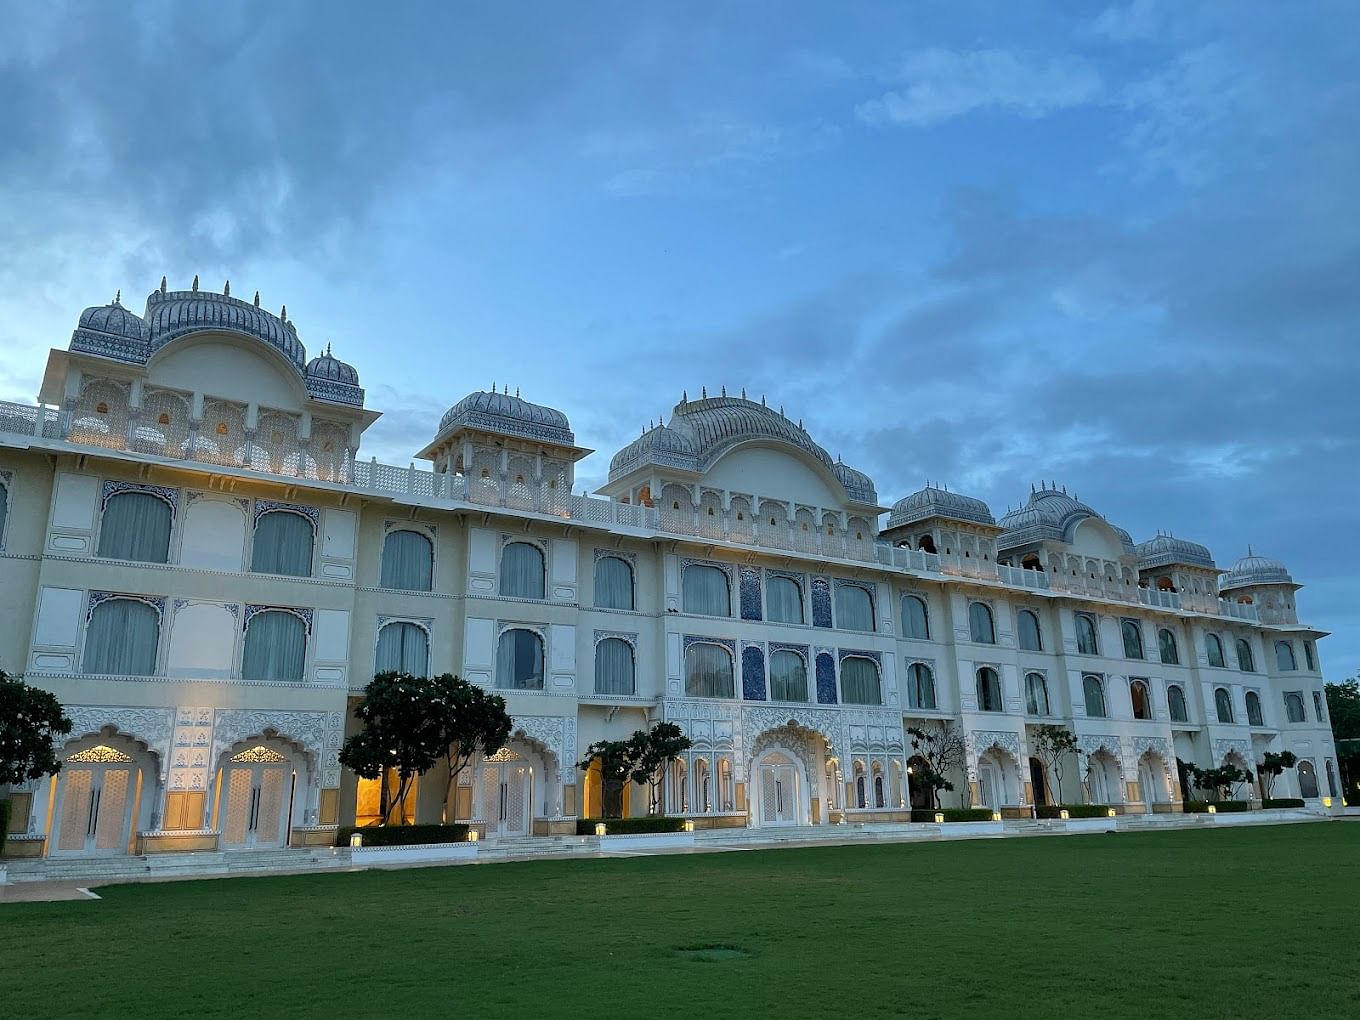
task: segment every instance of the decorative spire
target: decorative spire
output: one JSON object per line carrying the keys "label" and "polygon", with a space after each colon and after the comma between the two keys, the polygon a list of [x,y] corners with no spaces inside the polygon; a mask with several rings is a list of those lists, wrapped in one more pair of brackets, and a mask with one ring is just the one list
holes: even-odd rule
{"label": "decorative spire", "polygon": [[706,386],[701,386],[701,399],[707,400]]}
{"label": "decorative spire", "polygon": [[1248,545],[1248,557],[1254,556],[1254,552],[1250,543]]}
{"label": "decorative spire", "polygon": [[121,289],[118,289],[116,293],[115,298],[113,303],[116,305],[120,305],[121,301]]}
{"label": "decorative spire", "polygon": [[517,386],[515,395],[518,399],[520,396],[520,390]]}
{"label": "decorative spire", "polygon": [[492,394],[498,393],[496,384],[493,379],[491,390]]}
{"label": "decorative spire", "polygon": [[779,409],[779,413],[781,417],[785,416],[784,406],[781,404]]}
{"label": "decorative spire", "polygon": [[192,284],[192,292],[198,292],[199,288],[199,278],[197,274],[195,274]]}
{"label": "decorative spire", "polygon": [[227,279],[224,284],[223,296],[230,296],[230,283]]}
{"label": "decorative spire", "polygon": [[741,390],[741,397],[743,400],[747,399],[746,390],[744,385]]}
{"label": "decorative spire", "polygon": [[721,389],[721,396],[725,398],[726,394],[725,384],[722,384]]}
{"label": "decorative spire", "polygon": [[256,308],[260,307],[260,295],[258,289],[254,296],[254,305]]}
{"label": "decorative spire", "polygon": [[761,400],[762,407],[767,407],[766,400],[766,396],[762,393]]}
{"label": "decorative spire", "polygon": [[287,318],[286,303],[281,308],[280,318],[282,322],[287,323]]}
{"label": "decorative spire", "polygon": [[682,403],[688,403],[687,390],[682,390]]}
{"label": "decorative spire", "polygon": [[167,278],[163,275],[160,285],[159,289],[161,294],[165,294],[167,290]]}
{"label": "decorative spire", "polygon": [[798,427],[801,431],[804,427],[803,419],[800,418],[798,422]]}
{"label": "decorative spire", "polygon": [[331,344],[328,340],[326,351],[326,357],[331,357],[331,351],[332,349]]}

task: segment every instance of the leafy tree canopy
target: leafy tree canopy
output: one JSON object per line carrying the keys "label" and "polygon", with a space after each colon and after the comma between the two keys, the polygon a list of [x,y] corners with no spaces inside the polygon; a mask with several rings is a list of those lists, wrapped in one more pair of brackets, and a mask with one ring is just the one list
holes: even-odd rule
{"label": "leafy tree canopy", "polygon": [[49,692],[28,685],[0,670],[0,785],[16,784],[57,774],[62,767],[56,753],[55,739],[71,732],[72,722],[66,715],[58,699]]}

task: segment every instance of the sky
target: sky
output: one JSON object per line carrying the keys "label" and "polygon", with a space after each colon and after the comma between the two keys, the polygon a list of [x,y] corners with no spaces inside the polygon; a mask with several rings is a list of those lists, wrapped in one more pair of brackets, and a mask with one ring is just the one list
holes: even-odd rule
{"label": "sky", "polygon": [[285,304],[304,344],[353,362],[381,419],[366,433],[363,455],[406,464],[453,402],[494,382],[567,412],[580,444],[600,451],[578,466],[578,489],[601,483],[611,454],[700,387],[767,395],[830,451],[873,476],[887,504],[933,480],[988,501],[998,518],[1039,480],[1055,480],[1142,541],[1162,530],[1207,544],[1225,569],[1248,549],[1283,560],[1301,584],[1301,617],[1334,635],[1319,646],[1329,680],[1360,669],[1360,355],[1360,6],[1347,2],[981,2],[452,4],[130,2],[0,3],[0,399],[33,401],[49,347],[65,347],[81,310],[122,294],[135,312],[160,281],[254,294],[272,311]]}

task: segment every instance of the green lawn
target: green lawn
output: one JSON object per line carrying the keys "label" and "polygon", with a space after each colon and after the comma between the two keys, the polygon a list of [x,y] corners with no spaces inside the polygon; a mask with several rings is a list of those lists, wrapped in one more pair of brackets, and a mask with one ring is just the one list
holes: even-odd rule
{"label": "green lawn", "polygon": [[108,887],[100,901],[0,905],[5,947],[0,1009],[8,1017],[68,1015],[210,1016],[469,1016],[474,1018],[782,1015],[1359,1016],[1360,823],[1325,824],[571,861]]}

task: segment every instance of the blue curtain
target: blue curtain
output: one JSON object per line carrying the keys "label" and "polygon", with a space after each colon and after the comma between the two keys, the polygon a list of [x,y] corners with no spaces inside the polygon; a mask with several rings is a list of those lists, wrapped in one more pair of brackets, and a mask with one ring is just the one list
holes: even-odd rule
{"label": "blue curtain", "polygon": [[695,643],[686,648],[686,694],[695,697],[730,698],[735,697],[735,682],[732,656],[726,648],[718,645]]}
{"label": "blue curtain", "polygon": [[1125,657],[1132,659],[1140,659],[1144,658],[1142,638],[1140,624],[1130,620],[1126,620],[1121,622],[1121,628]]}
{"label": "blue curtain", "polygon": [[294,613],[278,610],[270,610],[257,613],[251,619],[246,630],[242,663],[242,677],[249,680],[300,682],[304,676],[306,647],[306,630],[303,620]]}
{"label": "blue curtain", "polygon": [[881,695],[878,668],[872,660],[856,656],[848,656],[841,661],[841,687],[844,704],[881,705]]}
{"label": "blue curtain", "polygon": [[793,579],[779,576],[768,577],[766,588],[766,598],[769,621],[774,622],[800,624],[804,623],[803,600],[801,588]]}
{"label": "blue curtain", "polygon": [[[173,511],[167,501],[151,493],[130,491],[114,494],[105,503],[101,521],[98,557],[157,563],[167,563]],[[0,516],[0,527],[4,520]]]}
{"label": "blue curtain", "polygon": [[139,676],[149,676],[155,674],[159,634],[160,616],[156,609],[147,603],[132,599],[114,598],[104,600],[94,607],[87,625],[83,671],[89,674]]}
{"label": "blue curtain", "polygon": [[867,590],[856,585],[841,584],[836,586],[834,598],[836,626],[840,629],[872,632],[875,628],[872,599]]}
{"label": "blue curtain", "polygon": [[1093,717],[1106,717],[1105,701],[1102,682],[1098,677],[1088,676],[1083,679],[1083,690],[1087,715]]}
{"label": "blue curtain", "polygon": [[425,630],[416,624],[408,622],[387,623],[379,632],[375,660],[375,672],[400,671],[416,676],[428,676],[429,657],[428,636]]}
{"label": "blue curtain", "polygon": [[1158,634],[1161,663],[1166,664],[1179,664],[1178,651],[1174,635],[1169,630],[1161,629]]}
{"label": "blue curtain", "polygon": [[430,591],[432,586],[433,548],[427,536],[414,531],[402,529],[390,532],[385,538],[382,555],[380,586],[384,588],[414,591]]}
{"label": "blue curtain", "polygon": [[684,612],[715,616],[731,616],[730,590],[726,573],[717,567],[700,564],[689,564],[684,569],[682,583],[682,597]]}
{"label": "blue curtain", "polygon": [[613,556],[603,556],[596,560],[594,574],[594,603],[596,607],[626,610],[633,610],[635,605],[632,567],[625,559]]}
{"label": "blue curtain", "polygon": [[807,668],[804,659],[796,653],[788,650],[778,650],[773,653],[770,660],[770,681],[771,701],[808,702],[808,687]]}
{"label": "blue curtain", "polygon": [[537,546],[524,542],[511,542],[502,547],[500,592],[502,596],[536,599],[545,599],[545,569],[543,553]]}
{"label": "blue curtain", "polygon": [[1095,622],[1092,618],[1084,614],[1077,614],[1075,618],[1078,651],[1083,654],[1095,655],[1099,653]]}
{"label": "blue curtain", "polygon": [[929,624],[926,604],[920,597],[912,595],[903,596],[902,604],[903,636],[908,638],[921,639],[929,639]]}
{"label": "blue curtain", "polygon": [[973,642],[995,644],[995,635],[991,609],[983,603],[974,602],[969,605],[970,636]]}
{"label": "blue curtain", "polygon": [[933,675],[929,667],[922,663],[913,663],[908,669],[908,698],[910,707],[932,710],[937,709],[937,702]]}
{"label": "blue curtain", "polygon": [[523,629],[512,629],[504,632],[499,639],[496,671],[497,687],[504,689],[529,690],[542,690],[544,686],[544,653],[542,640],[535,632]]}
{"label": "blue curtain", "polygon": [[1019,647],[1023,650],[1042,651],[1041,635],[1037,616],[1032,610],[1022,610],[1017,614]]}
{"label": "blue curtain", "polygon": [[1184,722],[1188,721],[1188,713],[1184,693],[1181,687],[1177,685],[1171,685],[1168,689],[1168,701],[1170,716],[1173,721]]}
{"label": "blue curtain", "polygon": [[596,644],[595,677],[595,690],[597,694],[616,695],[635,695],[635,667],[633,649],[629,643],[619,638],[605,638]]}
{"label": "blue curtain", "polygon": [[261,515],[255,526],[251,570],[255,572],[307,577],[312,573],[314,534],[312,522],[306,517],[290,511],[270,511]]}

